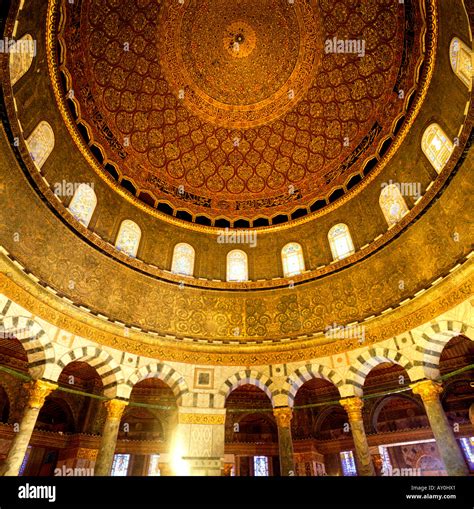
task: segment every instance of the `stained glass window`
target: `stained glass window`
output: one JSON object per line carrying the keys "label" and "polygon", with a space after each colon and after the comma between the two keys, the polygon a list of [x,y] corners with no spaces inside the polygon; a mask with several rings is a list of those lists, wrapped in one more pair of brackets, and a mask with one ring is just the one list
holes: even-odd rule
{"label": "stained glass window", "polygon": [[381,456],[382,462],[382,471],[388,474],[388,473],[392,471],[392,466],[390,456],[388,450],[388,448],[383,446],[379,446],[379,451]]}
{"label": "stained glass window", "polygon": [[424,133],[422,140],[422,150],[433,166],[438,173],[442,170],[448,161],[454,149],[454,146],[440,126],[436,123],[429,126]]}
{"label": "stained glass window", "polygon": [[150,459],[148,469],[148,476],[160,476],[159,462],[160,456],[159,454],[154,454],[150,456]]}
{"label": "stained glass window", "polygon": [[26,141],[30,156],[38,169],[41,169],[54,148],[55,140],[54,133],[49,123],[45,121],[41,121],[36,127]]}
{"label": "stained glass window", "polygon": [[192,276],[194,271],[195,251],[191,245],[184,243],[180,243],[175,246],[173,255],[172,266],[172,272],[178,274]]}
{"label": "stained glass window", "polygon": [[336,225],[332,227],[328,234],[328,237],[332,253],[334,260],[340,260],[345,258],[349,256],[355,252],[354,247],[350,233],[347,225],[341,223]]}
{"label": "stained glass window", "polygon": [[19,476],[23,476],[26,469],[31,452],[31,446],[28,446],[28,447],[21,465],[20,468],[19,472]]}
{"label": "stained glass window", "polygon": [[130,454],[115,454],[112,467],[111,476],[127,476],[130,459]]}
{"label": "stained glass window", "polygon": [[135,257],[137,254],[140,241],[141,237],[141,229],[137,224],[130,220],[124,220],[121,225],[117,238],[116,243],[116,248],[123,252],[131,257]]}
{"label": "stained glass window", "polygon": [[73,216],[87,227],[89,224],[96,206],[97,204],[97,199],[94,191],[88,184],[80,184],[77,188],[71,201],[69,207],[69,209]]}
{"label": "stained glass window", "polygon": [[469,464],[469,466],[470,470],[474,470],[474,437],[471,437],[467,438],[461,438],[460,440],[463,451],[466,458]]}
{"label": "stained glass window", "polygon": [[257,477],[268,477],[269,475],[269,468],[268,457],[262,456],[255,456],[254,459],[254,476]]}
{"label": "stained glass window", "polygon": [[290,243],[285,246],[282,250],[282,259],[284,275],[286,277],[291,277],[300,274],[305,271],[305,264],[301,245],[297,243]]}
{"label": "stained glass window", "polygon": [[340,453],[342,467],[344,476],[357,476],[357,471],[354,456],[352,451],[345,451]]}
{"label": "stained glass window", "polygon": [[450,59],[452,68],[454,72],[463,83],[471,90],[472,86],[473,71],[472,54],[472,50],[458,38],[454,38],[451,42],[450,47]]}
{"label": "stained glass window", "polygon": [[380,206],[387,222],[390,227],[395,224],[408,212],[408,208],[399,188],[393,184],[387,186],[382,190],[379,201]]}
{"label": "stained glass window", "polygon": [[248,280],[248,264],[247,255],[244,251],[238,250],[234,250],[229,252],[227,256],[227,281],[244,281]]}
{"label": "stained glass window", "polygon": [[13,44],[9,51],[10,51],[9,63],[11,84],[13,86],[25,75],[31,66],[35,55],[36,47],[35,42],[30,34],[27,34]]}

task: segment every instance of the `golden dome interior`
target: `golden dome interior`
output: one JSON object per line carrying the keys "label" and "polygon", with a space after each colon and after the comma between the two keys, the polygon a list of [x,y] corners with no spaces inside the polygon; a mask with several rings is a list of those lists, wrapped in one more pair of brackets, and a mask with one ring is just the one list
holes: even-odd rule
{"label": "golden dome interior", "polygon": [[101,171],[143,202],[167,214],[202,224],[259,226],[284,222],[320,210],[360,184],[370,172],[376,172],[382,158],[398,135],[414,101],[424,55],[425,28],[422,14],[414,2],[401,12],[395,2],[369,2],[359,5],[349,0],[337,2],[288,2],[284,0],[244,1],[128,2],[124,5],[110,0],[93,0],[65,5],[58,28],[60,69],[75,129],[91,148]]}

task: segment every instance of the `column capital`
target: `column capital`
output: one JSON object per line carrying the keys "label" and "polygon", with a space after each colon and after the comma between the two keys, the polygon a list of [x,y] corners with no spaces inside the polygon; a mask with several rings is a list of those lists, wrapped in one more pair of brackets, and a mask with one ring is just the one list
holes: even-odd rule
{"label": "column capital", "polygon": [[349,416],[349,420],[357,420],[362,421],[362,409],[364,405],[363,400],[359,397],[352,397],[350,398],[346,398],[339,401],[339,402],[344,408]]}
{"label": "column capital", "polygon": [[120,421],[120,420],[125,409],[128,404],[128,401],[115,399],[105,401],[104,405],[107,411],[107,420],[112,421]]}
{"label": "column capital", "polygon": [[289,407],[279,407],[273,409],[273,413],[279,428],[290,428],[291,424],[291,420],[293,415],[293,410]]}
{"label": "column capital", "polygon": [[58,385],[55,383],[43,380],[36,380],[31,382],[24,385],[28,393],[28,405],[32,408],[41,409],[43,405],[45,400],[52,392],[58,388]]}
{"label": "column capital", "polygon": [[412,389],[413,393],[418,395],[422,398],[423,402],[430,403],[438,400],[440,395],[443,391],[441,384],[436,382],[432,380],[423,380],[410,385],[411,390]]}

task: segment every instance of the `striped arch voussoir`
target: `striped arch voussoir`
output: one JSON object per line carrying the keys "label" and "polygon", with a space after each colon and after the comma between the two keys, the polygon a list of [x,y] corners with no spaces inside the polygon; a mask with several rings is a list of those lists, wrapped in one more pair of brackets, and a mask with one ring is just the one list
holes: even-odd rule
{"label": "striped arch voussoir", "polygon": [[104,388],[104,394],[114,398],[118,384],[123,383],[123,378],[122,371],[120,367],[111,355],[97,347],[91,346],[77,348],[65,354],[57,361],[56,366],[55,379],[57,380],[65,367],[72,362],[85,362],[95,369],[101,378]]}
{"label": "striped arch voussoir", "polygon": [[421,333],[419,341],[417,341],[416,352],[417,352],[415,364],[422,367],[425,375],[428,378],[434,379],[439,377],[439,364],[441,355],[446,344],[453,338],[457,336],[462,335],[474,341],[474,327],[463,322],[451,320],[445,320],[428,325]]}
{"label": "striped arch voussoir", "polygon": [[346,383],[353,386],[356,395],[361,395],[363,391],[363,387],[365,379],[371,370],[376,366],[382,363],[388,362],[400,365],[406,370],[409,376],[415,365],[401,353],[387,348],[372,348],[364,352],[357,358],[356,363],[349,368],[349,372]]}
{"label": "striped arch voussoir", "polygon": [[277,393],[273,389],[273,381],[264,374],[254,370],[245,370],[237,373],[228,378],[221,387],[219,393],[223,398],[224,401],[233,390],[240,386],[249,384],[258,387],[266,393],[274,407],[274,397]]}
{"label": "striped arch voussoir", "polygon": [[297,393],[301,386],[308,381],[315,378],[318,378],[326,380],[334,384],[338,388],[343,385],[343,381],[337,372],[325,366],[312,364],[308,364],[297,369],[288,377],[286,385],[287,389],[284,389],[282,392],[287,394],[288,400],[288,405],[292,407]]}
{"label": "striped arch voussoir", "polygon": [[41,325],[31,318],[22,316],[7,316],[0,320],[0,337],[4,339],[16,339],[20,341],[26,353],[29,372],[35,378],[41,378],[45,371],[47,365],[54,363],[55,359],[55,351],[47,334]]}
{"label": "striped arch voussoir", "polygon": [[176,397],[178,404],[185,393],[189,393],[189,388],[183,375],[167,364],[159,363],[151,363],[139,369],[132,374],[127,381],[126,384],[130,393],[135,385],[141,381],[150,378],[157,378],[167,384],[173,392]]}

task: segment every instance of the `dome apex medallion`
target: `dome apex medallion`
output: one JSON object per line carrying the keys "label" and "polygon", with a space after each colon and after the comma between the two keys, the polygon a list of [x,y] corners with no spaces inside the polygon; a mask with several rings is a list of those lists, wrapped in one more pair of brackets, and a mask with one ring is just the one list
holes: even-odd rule
{"label": "dome apex medallion", "polygon": [[295,107],[312,85],[323,49],[323,40],[321,27],[313,7],[306,2],[298,1],[290,3],[286,0],[260,0],[257,5],[254,0],[242,0],[236,3],[225,0],[189,0],[182,5],[172,2],[165,2],[162,7],[158,51],[163,72],[176,96],[180,98],[189,112],[212,124],[229,129],[242,129],[263,125],[280,117]]}
{"label": "dome apex medallion", "polygon": [[227,29],[223,39],[224,49],[234,58],[245,58],[251,55],[256,46],[257,40],[255,32],[250,25],[243,21],[238,21],[230,24]]}

